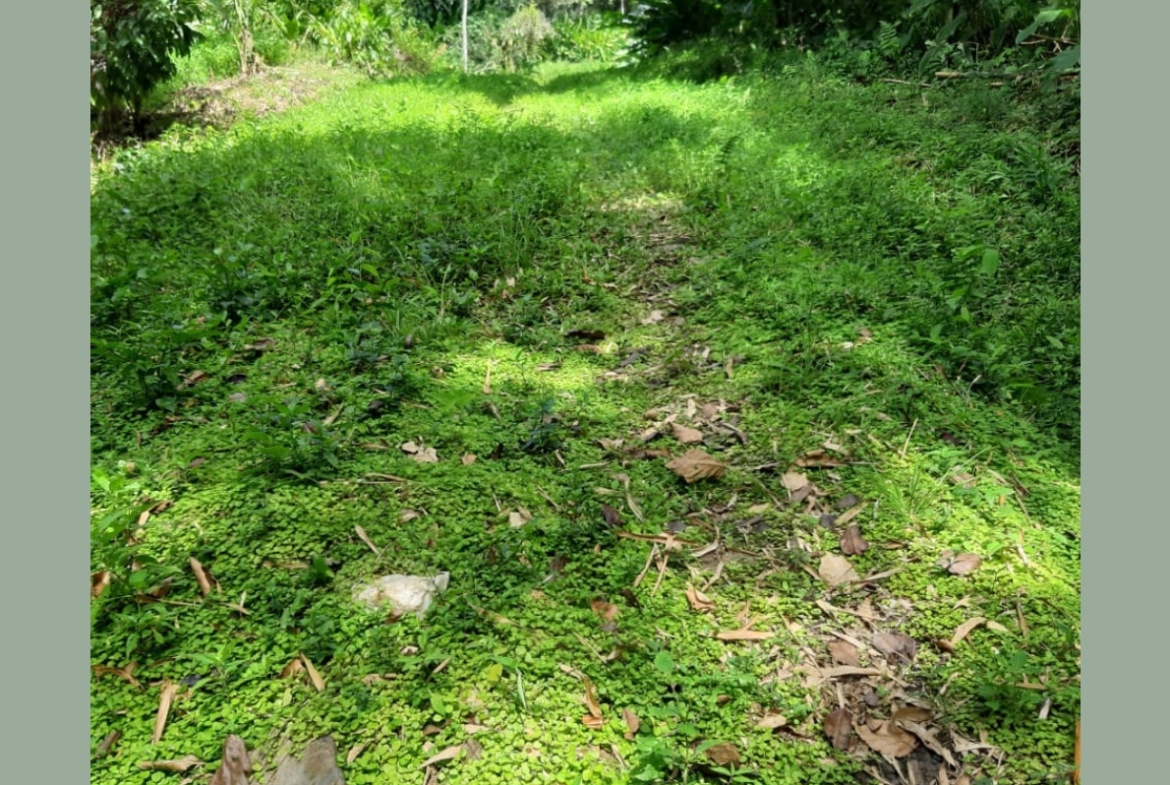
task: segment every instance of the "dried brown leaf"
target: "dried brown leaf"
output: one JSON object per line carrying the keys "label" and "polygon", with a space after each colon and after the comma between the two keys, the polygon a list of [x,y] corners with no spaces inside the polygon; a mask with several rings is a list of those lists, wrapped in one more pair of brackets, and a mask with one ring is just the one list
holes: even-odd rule
{"label": "dried brown leaf", "polygon": [[419,768],[426,768],[438,763],[452,760],[458,757],[464,750],[463,744],[448,747],[425,761]]}
{"label": "dried brown leaf", "polygon": [[758,641],[767,640],[775,636],[775,633],[745,629],[722,631],[716,633],[716,639],[723,641]]}
{"label": "dried brown leaf", "polygon": [[352,763],[365,751],[371,742],[362,742],[352,746],[347,753],[346,758],[346,766],[354,764]]}
{"label": "dried brown leaf", "polygon": [[892,715],[893,720],[900,723],[904,722],[923,723],[929,722],[933,715],[930,709],[919,706],[904,706],[895,710]]}
{"label": "dried brown leaf", "polygon": [[582,676],[581,680],[585,691],[583,699],[590,713],[590,715],[599,719],[603,716],[601,707],[596,697],[594,686],[590,679],[586,676]]}
{"label": "dried brown leaf", "polygon": [[834,505],[837,510],[845,510],[855,506],[862,500],[857,495],[850,493],[841,499]]}
{"label": "dried brown leaf", "polygon": [[311,661],[302,653],[300,657],[311,680],[314,686],[318,692],[323,692],[326,688],[324,681]]}
{"label": "dried brown leaf", "polygon": [[863,505],[854,506],[838,516],[835,523],[839,526],[843,526],[847,524],[859,515],[868,505],[861,504]]}
{"label": "dried brown leaf", "polygon": [[599,730],[604,726],[605,722],[602,717],[589,714],[582,716],[582,721],[584,725],[592,730]]}
{"label": "dried brown leaf", "polygon": [[193,557],[189,557],[189,562],[203,596],[209,595],[212,590],[212,581],[209,574],[198,560]]}
{"label": "dried brown leaf", "polygon": [[840,545],[842,552],[847,555],[855,555],[863,553],[870,548],[869,544],[860,533],[858,524],[853,524],[844,531],[840,533]]}
{"label": "dried brown leaf", "polygon": [[828,648],[833,661],[841,665],[856,667],[860,667],[859,655],[856,647],[852,644],[845,641],[837,640],[829,643]]}
{"label": "dried brown leaf", "polygon": [[610,622],[614,621],[620,613],[619,607],[601,599],[594,599],[591,603],[590,607],[594,614],[605,621]]}
{"label": "dried brown leaf", "polygon": [[965,622],[956,629],[949,643],[952,650],[967,637],[969,633],[988,620],[981,617],[975,617]]}
{"label": "dried brown leaf", "polygon": [[902,633],[881,631],[876,633],[873,637],[873,646],[889,660],[894,661],[902,660],[908,662],[913,660],[917,653],[918,645],[914,639]]}
{"label": "dried brown leaf", "polygon": [[192,768],[203,764],[205,762],[193,755],[188,755],[178,759],[151,761],[143,761],[138,763],[139,769],[163,771],[175,773],[182,773]]}
{"label": "dried brown leaf", "polygon": [[107,569],[91,574],[91,599],[95,599],[99,597],[111,583],[112,578],[111,574]]}
{"label": "dried brown leaf", "polygon": [[978,569],[982,561],[978,555],[969,553],[965,553],[957,556],[947,564],[946,568],[952,575],[962,576],[967,575]]}
{"label": "dried brown leaf", "polygon": [[652,310],[649,315],[641,320],[641,324],[647,326],[662,322],[665,318],[665,314],[660,310]]}
{"label": "dried brown leaf", "polygon": [[803,468],[818,467],[833,467],[846,465],[847,462],[840,460],[829,455],[823,450],[813,450],[796,459],[795,464]]}
{"label": "dried brown leaf", "polygon": [[727,466],[701,450],[693,449],[667,463],[666,467],[674,472],[689,484],[703,479],[712,478],[717,479],[723,476]]}
{"label": "dried brown leaf", "polygon": [[355,525],[355,530],[360,540],[370,548],[376,555],[381,554],[379,550],[374,544],[365,531],[360,525]]}
{"label": "dried brown leaf", "polygon": [[132,675],[133,671],[137,666],[136,662],[132,661],[120,669],[98,664],[92,666],[94,673],[100,676],[106,674],[118,676],[130,684],[135,687],[140,687],[139,682]]}
{"label": "dried brown leaf", "polygon": [[706,754],[709,759],[717,765],[725,767],[733,764],[737,764],[742,760],[738,749],[734,744],[725,742],[714,745],[706,749]]}
{"label": "dried brown leaf", "polygon": [[476,463],[477,457],[474,453],[466,453],[461,458],[461,463],[466,466]]}
{"label": "dried brown leaf", "polygon": [[891,721],[884,721],[879,723],[876,729],[872,729],[863,724],[859,724],[855,728],[858,734],[873,751],[883,755],[887,755],[898,758],[908,756],[918,745],[918,741],[915,736],[900,728]]}
{"label": "dried brown leaf", "polygon": [[99,744],[95,750],[93,756],[96,760],[107,756],[114,745],[119,741],[122,736],[122,731],[114,730],[109,733]]}
{"label": "dried brown leaf", "polygon": [[524,507],[521,507],[516,510],[508,513],[508,517],[509,523],[512,528],[518,528],[523,526],[533,519],[533,515]]}
{"label": "dried brown leaf", "polygon": [[781,477],[781,484],[789,491],[795,492],[809,485],[808,477],[802,473],[794,472],[784,472]]}
{"label": "dried brown leaf", "polygon": [[937,738],[933,732],[917,721],[908,719],[898,719],[896,712],[894,719],[902,728],[915,736],[923,745],[941,758],[951,767],[958,769],[959,765],[951,753]]}
{"label": "dried brown leaf", "polygon": [[785,716],[774,710],[768,710],[760,720],[756,724],[757,728],[769,730],[774,730],[786,726],[788,721]]}
{"label": "dried brown leaf", "polygon": [[280,678],[285,679],[290,678],[299,674],[304,670],[303,661],[299,655],[281,669]]}
{"label": "dried brown leaf", "polygon": [[633,740],[640,727],[640,719],[634,712],[627,708],[622,710],[623,719],[627,727],[627,731],[624,735],[627,740]]}
{"label": "dried brown leaf", "polygon": [[688,582],[686,592],[686,596],[692,610],[701,613],[713,610],[715,604],[704,594],[696,589]]}
{"label": "dried brown leaf", "polygon": [[614,527],[621,527],[624,523],[618,510],[608,504],[602,504],[602,510],[603,518],[608,525]]}
{"label": "dried brown leaf", "polygon": [[832,588],[845,583],[857,581],[861,579],[847,559],[842,556],[827,553],[822,557],[818,571],[819,577]]}
{"label": "dried brown leaf", "polygon": [[155,721],[152,737],[151,744],[156,745],[160,741],[166,726],[170,709],[178,689],[178,685],[164,679],[160,693],[160,702]]}
{"label": "dried brown leaf", "polygon": [[849,743],[852,727],[852,716],[848,709],[840,707],[829,713],[824,722],[824,731],[834,748],[843,751],[848,751]]}
{"label": "dried brown leaf", "polygon": [[876,668],[869,668],[844,665],[820,670],[820,676],[825,680],[847,676],[874,676],[881,675],[883,672]]}
{"label": "dried brown leaf", "polygon": [[672,430],[675,439],[683,444],[696,444],[703,442],[704,436],[702,432],[696,429],[685,426],[678,423],[672,423]]}

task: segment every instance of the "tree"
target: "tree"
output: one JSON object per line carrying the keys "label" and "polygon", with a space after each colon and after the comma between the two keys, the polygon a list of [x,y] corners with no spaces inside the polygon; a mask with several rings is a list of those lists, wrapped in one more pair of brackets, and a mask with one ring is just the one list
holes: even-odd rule
{"label": "tree", "polygon": [[91,0],[91,105],[97,112],[99,131],[111,132],[129,110],[135,133],[140,131],[143,103],[153,88],[175,75],[176,69],[173,57],[188,54],[198,35],[192,27],[199,15],[196,0]]}
{"label": "tree", "polygon": [[462,5],[461,33],[462,41],[462,68],[465,75],[468,70],[468,29],[467,25],[468,15],[469,0],[463,0]]}

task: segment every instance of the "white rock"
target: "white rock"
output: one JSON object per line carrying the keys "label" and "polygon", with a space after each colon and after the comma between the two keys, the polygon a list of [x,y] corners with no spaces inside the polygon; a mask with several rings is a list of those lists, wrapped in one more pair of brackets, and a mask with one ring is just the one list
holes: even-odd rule
{"label": "white rock", "polygon": [[430,605],[435,595],[446,590],[448,586],[449,574],[445,572],[432,577],[397,575],[386,575],[354,588],[354,599],[373,610],[389,610],[399,616],[414,612],[420,619]]}

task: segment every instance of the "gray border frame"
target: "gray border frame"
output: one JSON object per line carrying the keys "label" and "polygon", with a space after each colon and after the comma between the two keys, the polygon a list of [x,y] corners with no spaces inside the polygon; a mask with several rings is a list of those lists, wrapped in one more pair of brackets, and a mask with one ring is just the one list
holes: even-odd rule
{"label": "gray border frame", "polygon": [[[6,13],[5,28],[13,32],[0,50],[6,97],[4,202],[5,284],[1,289],[7,376],[0,399],[7,420],[6,551],[11,556],[0,573],[8,640],[22,642],[0,648],[0,672],[7,676],[7,705],[20,707],[21,721],[5,730],[6,770],[13,781],[76,782],[77,771],[88,770],[88,629],[82,584],[89,570],[86,539],[58,536],[87,520],[88,447],[88,351],[81,337],[88,334],[88,277],[72,267],[88,257],[87,115],[84,77],[87,34],[81,12],[61,23],[53,3],[17,3]],[[1121,6],[1091,3],[1082,12],[1099,57],[1086,76],[1087,94],[1099,108],[1086,116],[1087,145],[1121,158],[1114,166],[1090,163],[1084,170],[1085,256],[1100,259],[1082,272],[1088,312],[1100,327],[1084,334],[1084,353],[1098,369],[1084,385],[1087,422],[1083,467],[1099,488],[1138,488],[1139,493],[1089,493],[1085,508],[1096,521],[1144,520],[1149,512],[1140,490],[1164,482],[1152,424],[1144,415],[1165,405],[1156,353],[1126,352],[1127,337],[1159,337],[1164,333],[1162,291],[1157,285],[1133,286],[1104,262],[1144,264],[1159,278],[1156,250],[1165,208],[1159,198],[1165,141],[1162,75],[1166,69],[1160,33],[1170,27],[1170,6],[1154,2],[1125,15]],[[1109,660],[1139,667],[1113,667],[1105,684],[1088,683],[1084,694],[1099,720],[1085,719],[1091,742],[1084,760],[1090,783],[1147,780],[1161,742],[1159,679],[1143,667],[1139,652],[1159,649],[1158,627],[1125,610],[1134,598],[1160,597],[1165,531],[1154,517],[1132,543],[1119,536],[1095,537],[1104,527],[1088,526],[1094,574],[1103,582],[1083,599],[1092,632],[1085,647],[1090,672],[1104,673]],[[1112,580],[1130,580],[1125,592],[1110,589]],[[1136,446],[1122,442],[1130,434],[1142,434]]]}
{"label": "gray border frame", "polygon": [[1083,672],[1090,674],[1082,692],[1082,704],[1095,709],[1082,715],[1088,743],[1083,750],[1082,771],[1089,771],[1088,784],[1157,781],[1166,767],[1155,759],[1164,748],[1162,698],[1168,689],[1142,665],[1165,644],[1160,613],[1143,613],[1143,605],[1164,597],[1165,557],[1170,538],[1155,505],[1159,487],[1165,483],[1159,411],[1164,411],[1166,395],[1158,348],[1141,349],[1147,341],[1160,341],[1165,328],[1165,289],[1156,281],[1170,279],[1157,251],[1164,252],[1165,202],[1166,165],[1165,44],[1160,39],[1170,21],[1170,5],[1163,3],[1090,3],[1082,11],[1082,22],[1093,42],[1082,92],[1096,108],[1085,115],[1082,135],[1091,154],[1082,174],[1082,259],[1083,318],[1093,329],[1082,332],[1083,359],[1094,369],[1082,386],[1083,457],[1081,474],[1094,478],[1082,505],[1088,558],[1089,592],[1082,591]]}
{"label": "gray border frame", "polygon": [[88,576],[88,433],[89,427],[88,336],[88,153],[87,18],[80,9],[51,3],[31,2],[9,6],[4,17],[5,41],[0,50],[0,73],[4,78],[3,169],[3,284],[0,288],[0,318],[3,324],[5,378],[0,395],[4,424],[4,565],[0,572],[0,599],[4,604],[4,645],[0,647],[0,671],[4,680],[4,702],[15,720],[4,729],[5,780],[16,782],[81,782],[88,776],[89,700],[89,650],[85,584]]}

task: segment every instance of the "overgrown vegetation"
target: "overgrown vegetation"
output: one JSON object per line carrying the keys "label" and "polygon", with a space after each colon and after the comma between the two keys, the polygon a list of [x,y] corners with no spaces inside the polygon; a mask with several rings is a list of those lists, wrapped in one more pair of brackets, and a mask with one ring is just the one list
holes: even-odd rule
{"label": "overgrown vegetation", "polygon": [[[140,764],[188,757],[185,776],[207,776],[232,732],[267,760],[326,732],[338,741],[346,782],[675,782],[850,783],[931,779],[945,766],[951,782],[1025,784],[1068,775],[1079,711],[1079,106],[1075,70],[1011,43],[1076,37],[1033,5],[957,5],[947,22],[933,3],[910,4],[922,32],[968,14],[938,46],[911,35],[902,4],[844,6],[827,22],[813,3],[754,38],[721,7],[701,41],[672,31],[655,58],[622,68],[628,32],[582,5],[472,6],[472,74],[460,74],[457,3],[251,2],[247,37],[204,11],[202,40],[173,66],[186,82],[235,76],[249,64],[344,62],[363,72],[289,111],[206,128],[174,125],[158,139],[95,164],[92,197],[92,783],[147,783],[182,777]],[[352,586],[375,575],[450,573],[450,586],[423,618],[372,615],[351,600]],[[678,3],[630,10],[644,43]],[[155,725],[165,685],[177,685],[161,731]]]}

